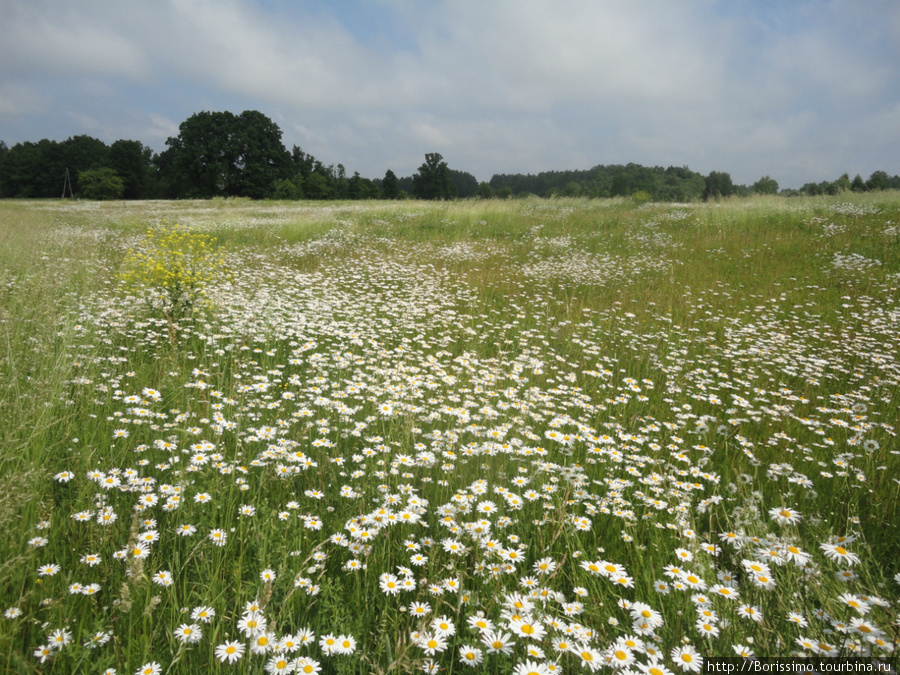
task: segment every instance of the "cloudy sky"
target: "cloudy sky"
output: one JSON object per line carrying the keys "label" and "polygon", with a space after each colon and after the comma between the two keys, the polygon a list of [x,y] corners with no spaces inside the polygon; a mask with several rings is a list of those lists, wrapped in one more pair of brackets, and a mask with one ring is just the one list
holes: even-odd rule
{"label": "cloudy sky", "polygon": [[686,165],[699,172],[729,171],[736,183],[750,184],[766,173],[787,187],[882,169],[900,175],[900,2],[893,0],[199,0],[0,0],[0,139],[8,144],[89,134],[110,143],[121,138],[139,140],[160,152],[183,120],[198,111],[258,110],[279,124],[288,150],[294,143],[327,164],[341,164],[373,179],[391,168],[399,175],[412,175],[428,152],[440,152],[452,167],[488,181],[493,174],[588,168],[598,164]]}

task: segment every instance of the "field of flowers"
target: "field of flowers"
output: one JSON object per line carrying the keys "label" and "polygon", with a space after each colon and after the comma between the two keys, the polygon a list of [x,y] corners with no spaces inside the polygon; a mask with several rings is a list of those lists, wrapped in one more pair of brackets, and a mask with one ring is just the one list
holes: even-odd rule
{"label": "field of flowers", "polygon": [[593,673],[668,675],[701,671],[708,655],[892,656],[900,643],[900,463],[900,195],[880,194],[641,207],[626,201],[531,200],[439,203],[304,204],[233,201],[148,203],[12,202],[0,203],[0,613],[0,671],[30,673]]}

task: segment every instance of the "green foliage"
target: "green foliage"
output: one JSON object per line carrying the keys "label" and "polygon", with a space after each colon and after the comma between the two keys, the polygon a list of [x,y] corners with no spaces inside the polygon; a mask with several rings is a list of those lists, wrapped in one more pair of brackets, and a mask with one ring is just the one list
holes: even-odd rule
{"label": "green foliage", "polygon": [[486,182],[481,182],[478,186],[475,196],[481,199],[488,199],[494,196],[494,191],[490,184]]}
{"label": "green foliage", "polygon": [[703,197],[705,200],[718,199],[730,196],[734,190],[734,186],[730,174],[726,172],[722,172],[712,171],[707,177]]}
{"label": "green foliage", "polygon": [[507,187],[511,194],[523,195],[530,194],[544,197],[555,196],[584,196],[594,198],[629,197],[635,192],[641,190],[649,193],[654,201],[673,201],[686,202],[698,199],[702,196],[706,181],[702,176],[686,167],[647,167],[632,163],[625,165],[599,165],[585,171],[560,171],[542,172],[536,175],[513,174],[509,175],[499,174],[492,177],[490,185],[495,191]]}
{"label": "green foliage", "polygon": [[282,179],[274,183],[273,198],[283,200],[298,200],[304,198],[303,185],[303,176],[299,173],[292,179]]}
{"label": "green foliage", "polygon": [[637,205],[642,205],[652,201],[651,195],[647,192],[643,190],[639,190],[632,194],[631,201]]}
{"label": "green foliage", "polygon": [[282,145],[280,129],[273,121],[258,111],[245,111],[238,116],[228,112],[202,112],[191,116],[180,125],[178,136],[167,140],[168,149],[163,153],[171,196],[186,197],[242,196],[257,199],[269,196],[276,181],[286,177],[291,158]]}
{"label": "green foliage", "polygon": [[79,196],[88,199],[98,200],[121,199],[125,190],[124,182],[111,167],[102,168],[84,171],[79,174]]}
{"label": "green foliage", "polygon": [[457,196],[457,189],[452,177],[452,173],[447,164],[439,153],[426,153],[425,161],[413,177],[413,193],[417,198],[429,200],[439,200],[452,199]]}
{"label": "green foliage", "polygon": [[381,184],[381,190],[383,198],[388,199],[400,199],[400,189],[398,179],[395,173],[390,169],[388,169],[385,174]]}
{"label": "green foliage", "polygon": [[478,186],[477,180],[472,174],[465,172],[450,169],[450,172],[452,180],[456,188],[456,196],[459,198],[469,198],[475,196]]}
{"label": "green foliage", "polygon": [[751,186],[751,191],[760,194],[766,194],[773,195],[778,193],[778,183],[768,175],[762,177]]}

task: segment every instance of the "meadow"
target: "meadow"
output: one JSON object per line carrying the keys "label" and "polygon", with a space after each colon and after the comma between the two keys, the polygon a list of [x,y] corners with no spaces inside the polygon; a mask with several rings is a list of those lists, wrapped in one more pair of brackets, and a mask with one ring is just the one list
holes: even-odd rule
{"label": "meadow", "polygon": [[0,671],[15,673],[592,673],[667,675],[702,671],[705,656],[871,656],[891,658],[900,641],[900,443],[900,193],[883,192],[813,198],[763,198],[679,205],[607,200],[321,203],[226,200],[169,202],[2,201],[0,213]]}

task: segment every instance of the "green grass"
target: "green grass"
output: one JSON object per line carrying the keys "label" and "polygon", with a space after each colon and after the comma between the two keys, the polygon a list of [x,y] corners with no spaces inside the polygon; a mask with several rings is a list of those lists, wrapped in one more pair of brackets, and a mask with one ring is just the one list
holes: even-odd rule
{"label": "green grass", "polygon": [[[442,672],[475,672],[461,661],[463,647],[482,650],[478,672],[558,671],[577,672],[627,637],[635,667],[657,662],[681,672],[672,650],[688,643],[702,656],[733,655],[740,644],[759,655],[886,654],[897,639],[900,493],[896,414],[900,401],[900,199],[895,192],[807,199],[760,198],[685,205],[579,200],[333,203],[225,201],[104,204],[46,201],[0,203],[0,519],[5,537],[0,538],[0,670],[25,673],[134,672],[157,662],[163,672],[263,672],[278,665],[273,643],[289,665],[310,656],[328,673],[420,672],[430,657]],[[162,218],[212,235],[226,257],[229,280],[207,280],[212,305],[172,324],[119,281],[126,253]],[[476,617],[513,636],[510,655],[490,653]],[[329,634],[354,638],[352,654],[331,654],[319,641]],[[448,619],[455,632],[427,648],[436,617]],[[233,665],[215,656],[231,640],[246,651]],[[283,641],[308,629],[315,638],[296,652]],[[633,619],[644,608],[662,623],[642,628]],[[541,624],[547,635],[529,640],[521,624]],[[799,522],[780,524],[772,511],[798,512]],[[248,618],[267,622],[263,633],[243,629]],[[204,606],[216,612],[208,623],[191,615]],[[751,568],[762,562],[768,581],[756,581]],[[717,593],[723,587],[740,593],[736,602]],[[260,637],[269,643],[264,653],[250,653]],[[625,577],[594,572],[619,565]],[[200,640],[181,642],[186,625]],[[408,579],[409,590],[384,589]],[[146,537],[146,557],[133,554]]]}

